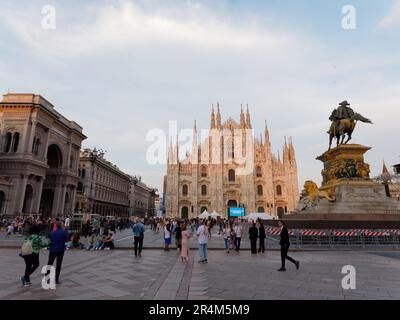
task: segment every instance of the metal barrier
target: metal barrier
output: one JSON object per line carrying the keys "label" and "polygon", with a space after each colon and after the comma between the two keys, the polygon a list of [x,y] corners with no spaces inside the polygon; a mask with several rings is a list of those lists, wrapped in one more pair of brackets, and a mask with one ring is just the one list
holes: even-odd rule
{"label": "metal barrier", "polygon": [[[292,247],[299,248],[304,246],[340,248],[341,247],[361,247],[363,248],[369,246],[391,246],[397,249],[400,245],[400,229],[392,229],[388,230],[384,229],[375,230],[363,229],[329,230],[293,229],[289,231],[290,240]],[[279,243],[280,228],[270,227],[266,227],[267,242],[267,246],[273,244]]]}

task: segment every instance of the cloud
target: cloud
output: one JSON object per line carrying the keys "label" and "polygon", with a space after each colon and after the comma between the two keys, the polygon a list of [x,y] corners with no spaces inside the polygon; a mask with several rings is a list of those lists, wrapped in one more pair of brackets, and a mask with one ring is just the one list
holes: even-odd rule
{"label": "cloud", "polygon": [[[133,1],[122,0],[118,1],[84,8],[83,16],[90,16],[81,22],[76,21],[69,23],[65,21],[57,22],[57,30],[48,30],[42,29],[40,24],[29,11],[3,12],[3,20],[18,37],[32,48],[59,56],[75,57],[84,54],[91,54],[100,50],[114,50],[138,47],[145,45],[156,45],[177,44],[200,48],[206,50],[230,49],[239,50],[259,49],[270,50],[282,49],[293,40],[289,35],[279,34],[258,27],[257,21],[253,19],[244,23],[232,23],[226,16],[220,15],[201,4],[197,2],[186,2],[167,6],[164,1]],[[57,18],[62,16],[63,8],[56,5]]]}
{"label": "cloud", "polygon": [[392,7],[387,15],[379,22],[378,27],[381,28],[386,28],[394,26],[400,24],[400,0],[396,0],[396,1]]}
{"label": "cloud", "polygon": [[286,26],[269,25],[270,12],[256,12],[254,16],[236,15],[229,11],[234,5],[230,4],[222,9],[191,1],[117,1],[95,0],[74,6],[73,2],[54,1],[57,11],[57,27],[55,31],[40,29],[40,5],[28,1],[24,3],[11,1],[0,13],[0,44],[1,48],[0,71],[0,87],[4,90],[36,92],[50,100],[62,114],[82,125],[88,140],[83,144],[108,150],[107,157],[127,172],[140,175],[161,189],[165,166],[152,166],[145,161],[146,148],[151,144],[144,139],[149,129],[158,128],[168,131],[168,120],[177,120],[179,129],[192,128],[194,118],[199,128],[208,128],[211,103],[220,102],[223,120],[231,116],[238,121],[241,103],[249,103],[252,121],[257,137],[267,118],[274,150],[281,149],[284,136],[293,136],[299,168],[300,180],[320,178],[321,163],[314,158],[327,148],[330,111],[343,99],[349,100],[357,111],[373,120],[374,126],[359,125],[354,141],[374,147],[368,154],[371,165],[378,162],[380,171],[383,154],[389,163],[397,161],[397,151],[388,143],[400,114],[400,86],[398,73],[399,57],[388,50],[375,51],[359,45],[357,41],[343,49],[328,36],[321,42],[312,30],[308,32]]}

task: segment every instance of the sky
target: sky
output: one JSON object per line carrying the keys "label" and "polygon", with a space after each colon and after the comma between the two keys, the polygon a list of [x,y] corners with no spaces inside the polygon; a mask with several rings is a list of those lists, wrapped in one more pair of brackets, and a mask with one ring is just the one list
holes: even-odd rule
{"label": "sky", "polygon": [[[145,140],[147,133],[154,129],[164,130],[168,136],[169,121],[177,121],[179,129],[192,128],[195,119],[199,128],[209,128],[211,104],[219,102],[223,120],[229,117],[239,120],[240,105],[248,103],[256,138],[267,120],[274,153],[282,150],[285,136],[292,136],[296,151],[300,187],[306,179],[320,182],[321,163],[315,158],[328,148],[329,114],[345,98],[356,111],[372,120],[374,124],[359,124],[353,136],[354,142],[373,147],[365,156],[374,176],[381,172],[383,159],[389,166],[400,162],[400,152],[397,137],[399,133],[400,101],[400,0],[361,0],[357,1],[285,0],[264,1],[224,0],[185,1],[181,0],[118,0],[54,1],[0,0],[0,92],[26,92],[40,94],[51,102],[60,113],[80,124],[88,138],[82,146],[107,150],[106,158],[127,173],[141,176],[143,181],[161,190],[166,168],[165,164],[153,165],[146,160],[146,151],[153,142]],[[342,22],[350,12],[341,12],[347,4],[355,9],[355,28],[343,29]],[[55,28],[42,28],[48,12],[41,9],[50,4],[55,10]]]}

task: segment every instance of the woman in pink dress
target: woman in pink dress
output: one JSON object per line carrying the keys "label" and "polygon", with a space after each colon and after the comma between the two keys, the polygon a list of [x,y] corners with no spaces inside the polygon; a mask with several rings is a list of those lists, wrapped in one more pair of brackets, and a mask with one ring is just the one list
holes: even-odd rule
{"label": "woman in pink dress", "polygon": [[190,245],[189,242],[192,235],[187,229],[187,226],[185,222],[182,226],[182,242],[181,257],[181,261],[186,263],[187,261],[188,263]]}

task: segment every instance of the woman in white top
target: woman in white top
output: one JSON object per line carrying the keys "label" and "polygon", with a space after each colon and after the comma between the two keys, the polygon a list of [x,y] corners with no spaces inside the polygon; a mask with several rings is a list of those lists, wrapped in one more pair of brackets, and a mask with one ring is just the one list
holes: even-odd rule
{"label": "woman in white top", "polygon": [[165,246],[164,250],[166,251],[170,251],[169,246],[171,243],[171,234],[170,223],[167,223],[165,227],[164,228],[164,238]]}

